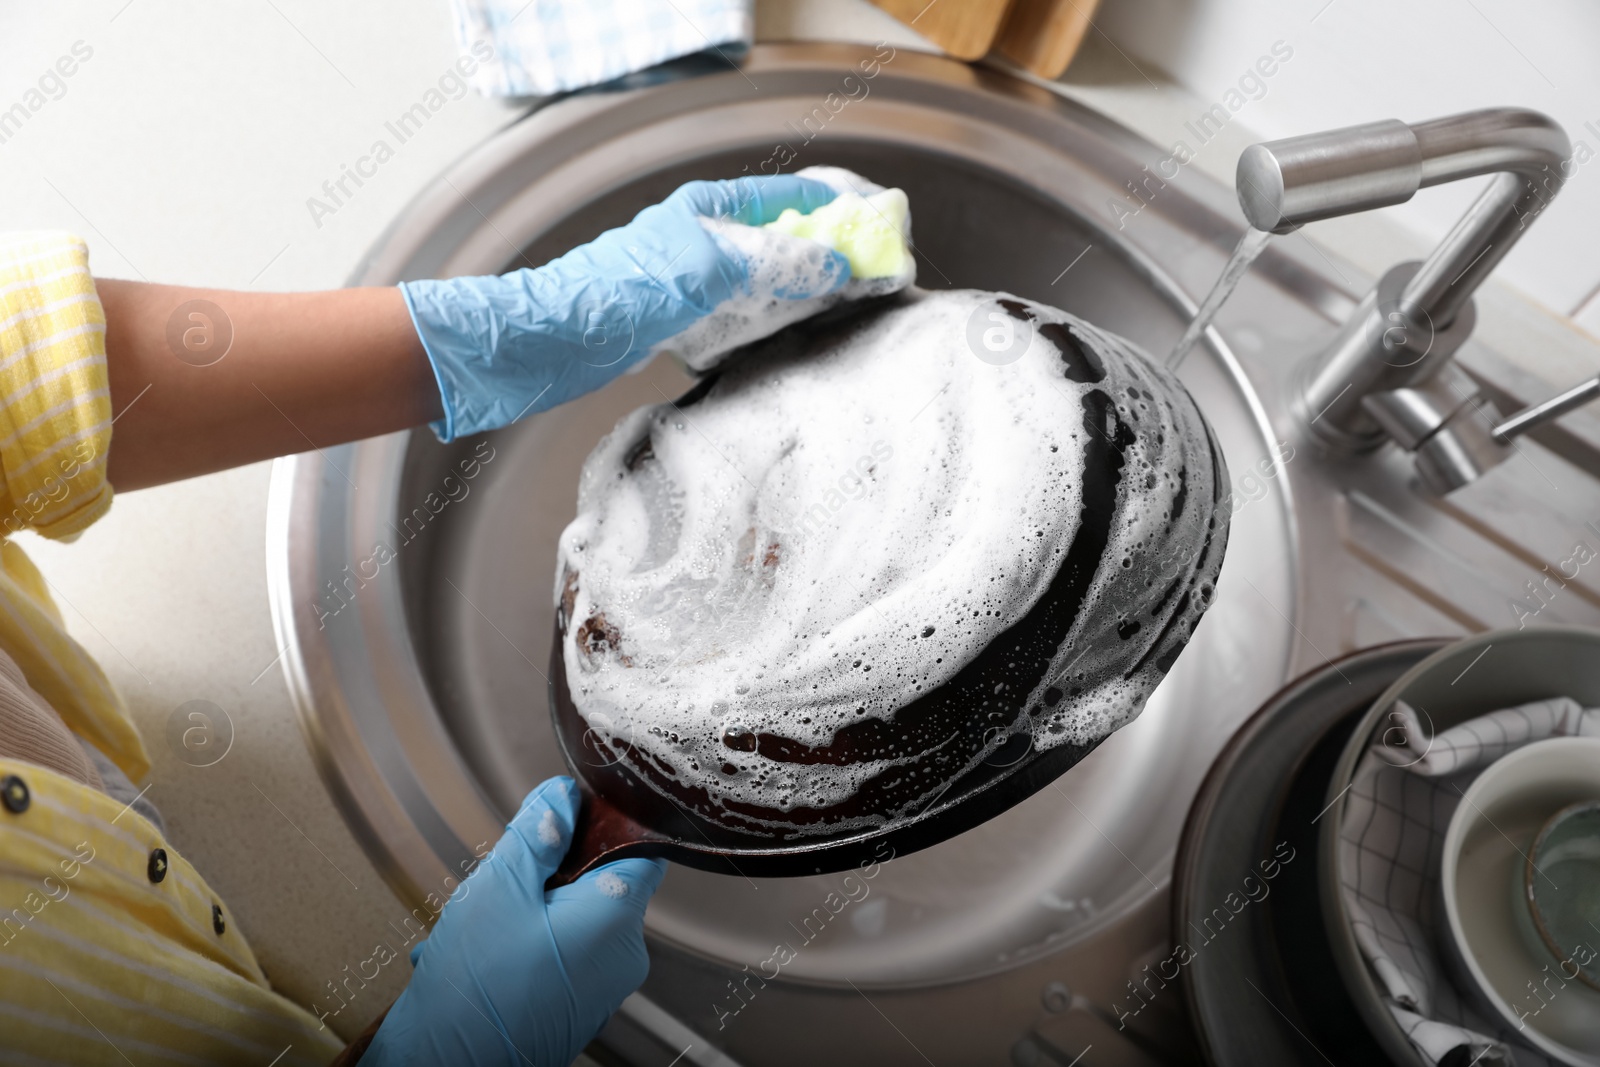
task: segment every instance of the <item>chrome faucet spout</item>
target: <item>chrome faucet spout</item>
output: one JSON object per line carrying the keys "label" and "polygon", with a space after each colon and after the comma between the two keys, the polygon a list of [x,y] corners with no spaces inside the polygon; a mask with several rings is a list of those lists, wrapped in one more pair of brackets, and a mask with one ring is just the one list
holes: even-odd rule
{"label": "chrome faucet spout", "polygon": [[1471,331],[1474,321],[1472,294],[1560,189],[1571,144],[1562,128],[1545,114],[1525,109],[1495,107],[1411,125],[1389,120],[1253,145],[1240,156],[1236,188],[1245,217],[1256,228],[1284,234],[1308,222],[1405,202],[1423,188],[1487,174],[1497,176],[1424,262],[1399,264],[1384,276],[1305,377],[1299,403],[1304,422],[1326,446],[1353,452],[1376,448],[1389,438],[1364,401],[1379,393],[1420,385],[1439,373]]}

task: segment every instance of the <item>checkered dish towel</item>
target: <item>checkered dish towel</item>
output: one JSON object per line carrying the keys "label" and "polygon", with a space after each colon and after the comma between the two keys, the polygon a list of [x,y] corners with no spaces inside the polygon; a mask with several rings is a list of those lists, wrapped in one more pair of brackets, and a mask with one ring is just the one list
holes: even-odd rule
{"label": "checkered dish towel", "polygon": [[748,47],[753,38],[752,0],[451,0],[458,44],[463,53],[481,57],[485,42],[494,50],[470,79],[475,89],[487,96],[541,96],[603,83],[675,58],[701,51]]}
{"label": "checkered dish towel", "polygon": [[1387,996],[1390,1010],[1414,1046],[1428,1062],[1437,1064],[1454,1050],[1466,1045],[1473,1064],[1557,1065],[1518,1037],[1497,1018],[1486,1018],[1451,982],[1442,970],[1434,934],[1443,837],[1465,789],[1489,764],[1522,745],[1556,736],[1600,736],[1600,708],[1585,709],[1564,697],[1493,712],[1440,732],[1430,740],[1414,708],[1398,700],[1388,728],[1361,759],[1353,778],[1340,830],[1339,861],[1342,893],[1359,947]]}

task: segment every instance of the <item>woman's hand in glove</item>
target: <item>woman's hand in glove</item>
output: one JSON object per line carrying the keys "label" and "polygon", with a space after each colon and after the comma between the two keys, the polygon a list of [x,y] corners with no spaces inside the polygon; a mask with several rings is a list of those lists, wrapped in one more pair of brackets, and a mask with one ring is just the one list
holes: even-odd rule
{"label": "woman's hand in glove", "polygon": [[547,894],[543,886],[569,848],[580,799],[572,779],[558,776],[532,791],[492,852],[462,884],[427,940],[413,949],[414,974],[359,1062],[365,1067],[404,1065],[568,1065],[647,976],[648,962],[642,931],[645,908],[666,870],[662,860],[629,859],[611,863]]}
{"label": "woman's hand in glove", "polygon": [[[501,275],[406,282],[400,286],[438,381],[445,415],[431,425],[442,439],[499,427],[596,389],[717,311],[743,299],[805,302],[840,289],[851,276],[847,259],[822,245],[758,229],[792,207],[804,215],[835,198],[835,190],[821,181],[786,175],[686,184],[624,226],[607,232],[545,265]],[[774,292],[752,293],[752,266],[759,260],[782,260],[784,284]],[[771,273],[771,263],[760,263],[763,279]]]}

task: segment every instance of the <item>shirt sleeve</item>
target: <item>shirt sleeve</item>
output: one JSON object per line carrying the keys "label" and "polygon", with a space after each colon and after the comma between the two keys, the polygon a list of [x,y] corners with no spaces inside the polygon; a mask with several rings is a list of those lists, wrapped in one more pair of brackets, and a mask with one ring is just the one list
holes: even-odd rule
{"label": "shirt sleeve", "polygon": [[104,341],[104,314],[89,271],[85,242],[65,233],[0,234],[0,644],[20,667],[29,686],[51,706],[74,734],[97,747],[135,782],[149,771],[149,756],[115,688],[87,651],[68,634],[47,582],[11,536],[24,528],[55,539],[74,536],[108,511],[113,493],[104,473],[111,436],[111,413]]}
{"label": "shirt sleeve", "polygon": [[0,537],[27,528],[54,539],[79,533],[109,509],[113,493],[105,474],[112,419],[105,351],[105,317],[88,268],[88,250],[82,239],[64,232],[0,235],[0,482]]}

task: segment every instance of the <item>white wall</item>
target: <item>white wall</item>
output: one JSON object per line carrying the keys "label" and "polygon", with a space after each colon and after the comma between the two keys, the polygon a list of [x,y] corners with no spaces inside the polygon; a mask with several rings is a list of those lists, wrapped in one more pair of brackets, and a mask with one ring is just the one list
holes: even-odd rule
{"label": "white wall", "polygon": [[[26,6],[0,1],[0,113],[44,87],[45,101],[20,128],[0,128],[0,230],[65,229],[85,236],[97,275],[229,288],[280,290],[339,286],[401,208],[451,163],[525,110],[526,105],[450,90],[448,103],[331,216],[313,215],[306,203],[387,135],[384,126],[437,86],[458,58],[447,0],[360,0],[332,5],[309,0],[217,4],[198,0],[106,0]],[[881,38],[916,48],[918,36],[863,0],[760,0],[758,19],[763,37]],[[76,46],[90,58],[69,63],[72,75],[56,80],[51,71]]]}
{"label": "white wall", "polygon": [[92,53],[61,85],[46,83],[48,101],[0,142],[0,230],[56,228],[78,232],[90,243],[92,268],[102,276],[263,290],[338,286],[400,208],[449,163],[515,116],[519,109],[468,92],[449,102],[331,217],[312,218],[306,202],[385,135],[384,124],[415,104],[458,57],[445,0],[371,0],[333,5],[297,0],[220,5],[196,0],[94,0],[72,4],[11,5],[0,31],[0,112],[25,99],[75,45]]}
{"label": "white wall", "polygon": [[[1564,125],[1575,146],[1575,161],[1592,155],[1498,270],[1498,276],[1555,312],[1573,316],[1592,333],[1600,335],[1600,121],[1600,2],[1580,0],[1105,0],[1095,23],[1135,65],[1150,64],[1204,101],[1218,101],[1247,68],[1281,39],[1294,54],[1268,82],[1266,96],[1251,102],[1240,120],[1269,139],[1385,118],[1418,121],[1480,107],[1514,105],[1543,110]],[[1431,238],[1441,237],[1481,187],[1481,181],[1422,191],[1410,203],[1385,210],[1395,221]]]}

